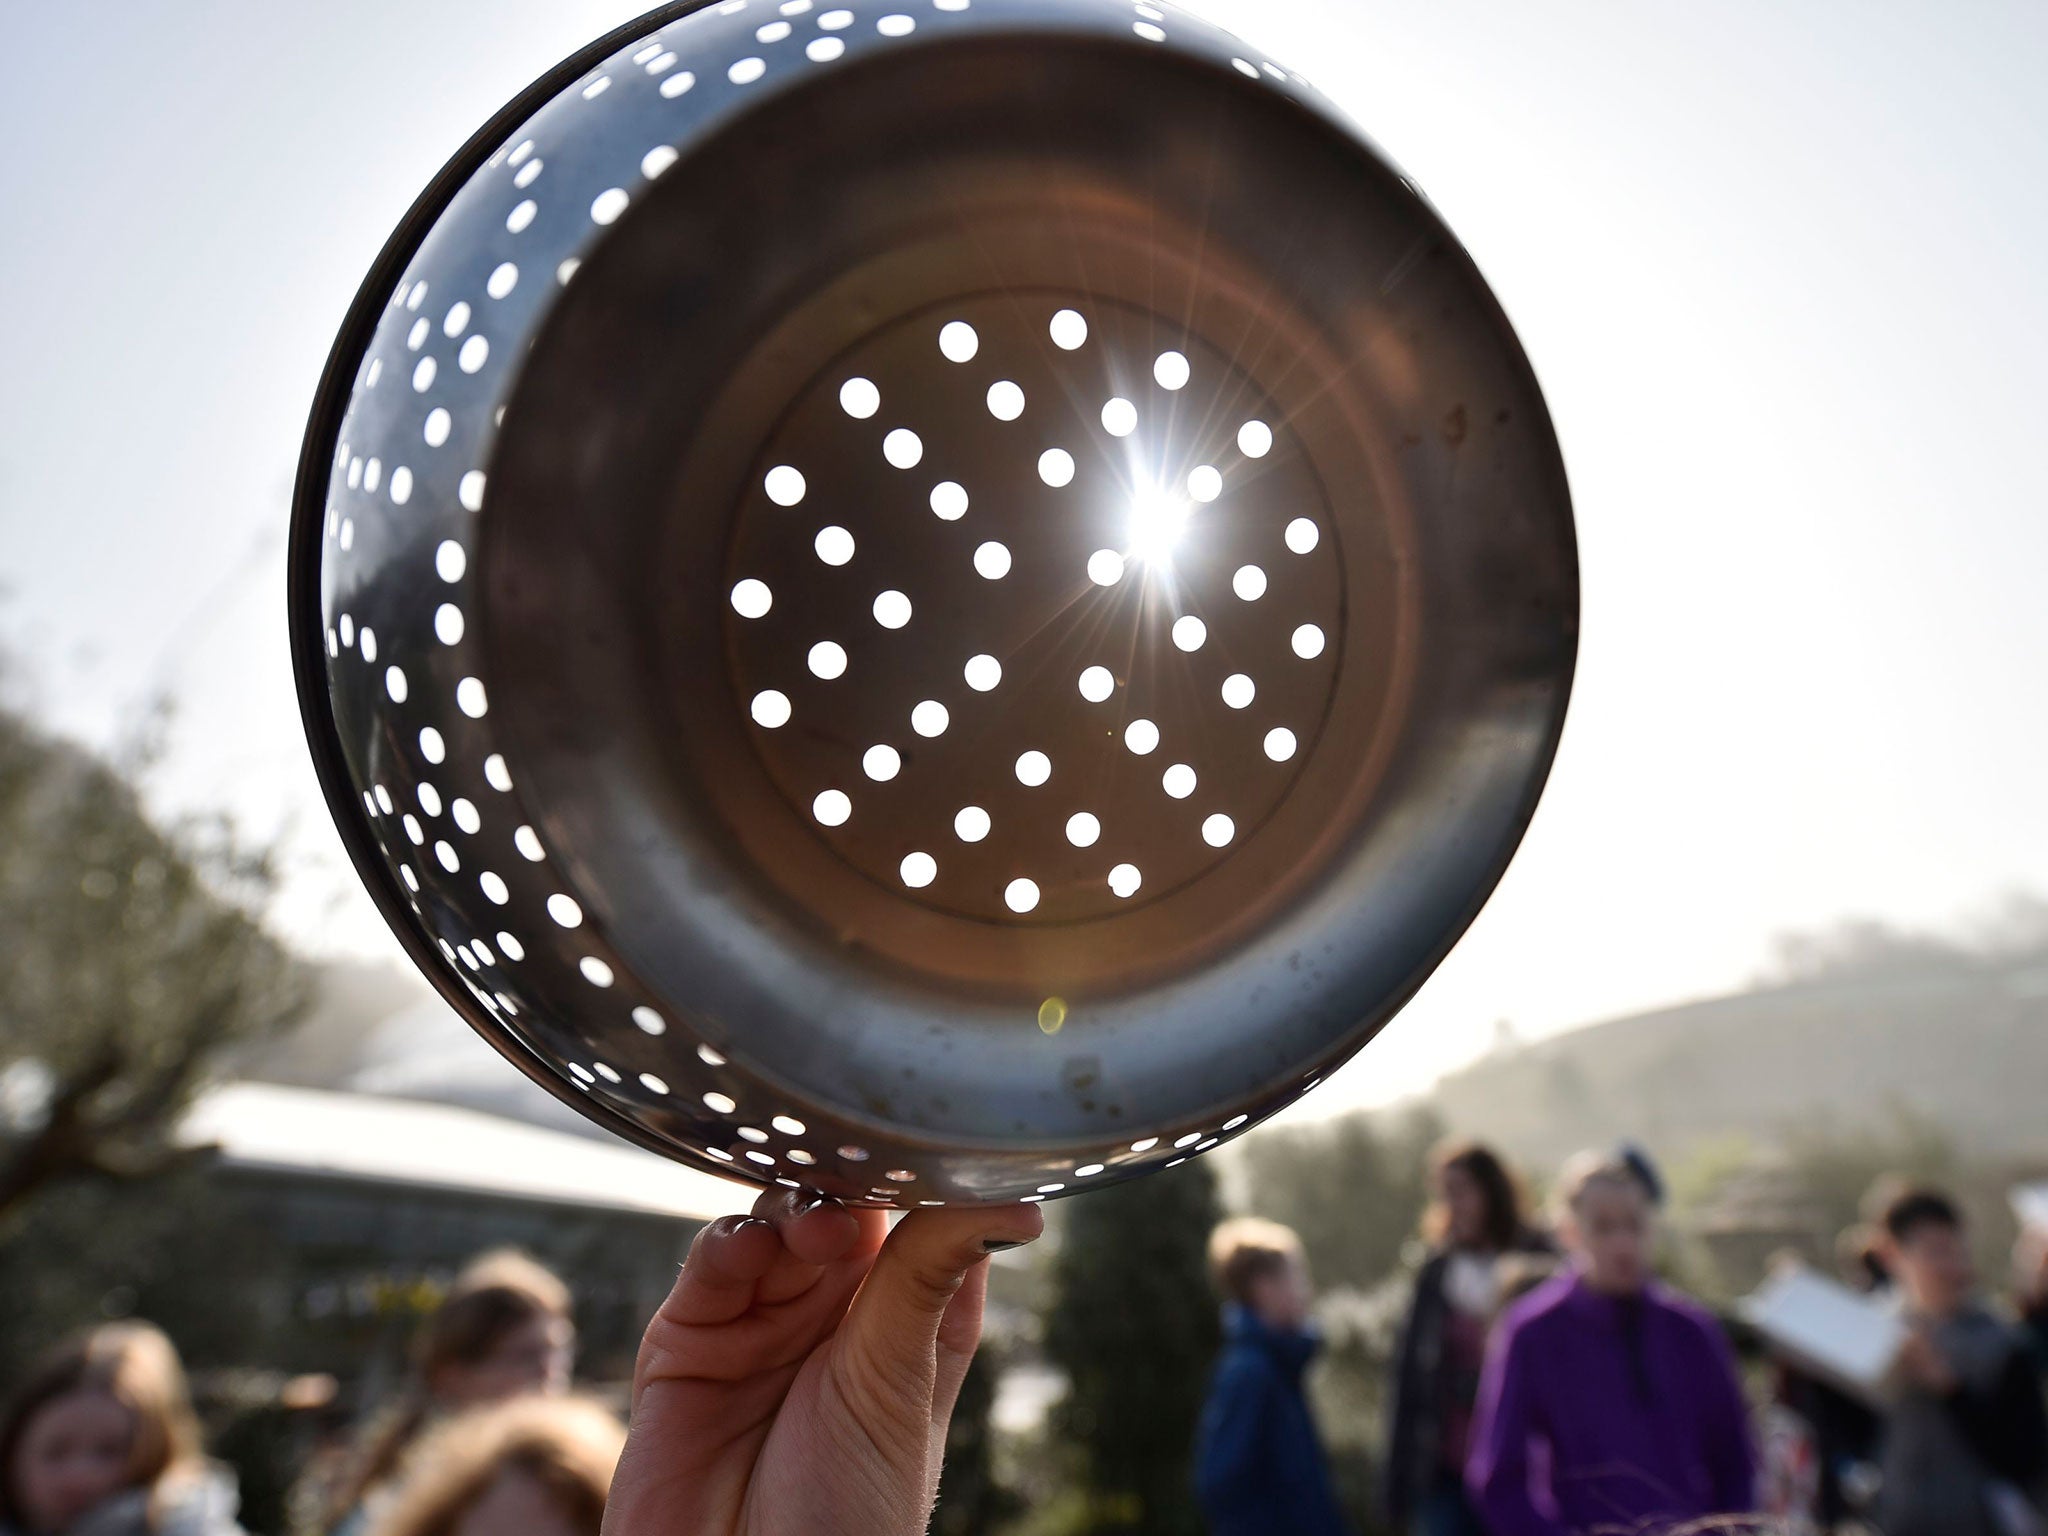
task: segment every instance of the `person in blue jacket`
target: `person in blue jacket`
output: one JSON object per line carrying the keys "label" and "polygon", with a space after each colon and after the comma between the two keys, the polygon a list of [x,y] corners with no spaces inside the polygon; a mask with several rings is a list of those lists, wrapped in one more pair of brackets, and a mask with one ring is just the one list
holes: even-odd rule
{"label": "person in blue jacket", "polygon": [[1197,1493],[1214,1536],[1346,1536],[1349,1528],[1340,1512],[1303,1386],[1303,1376],[1320,1343],[1309,1325],[1310,1282],[1299,1239],[1289,1228],[1257,1218],[1238,1218],[1219,1225],[1210,1243],[1211,1271],[1224,1298],[1225,1344],[1214,1371],[1199,1429],[1196,1464]]}

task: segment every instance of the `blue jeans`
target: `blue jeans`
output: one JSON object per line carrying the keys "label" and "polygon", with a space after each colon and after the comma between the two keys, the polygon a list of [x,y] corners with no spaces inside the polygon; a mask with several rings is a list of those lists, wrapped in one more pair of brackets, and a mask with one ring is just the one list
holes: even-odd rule
{"label": "blue jeans", "polygon": [[1445,1474],[1438,1478],[1425,1495],[1418,1509],[1416,1529],[1419,1536],[1486,1536],[1485,1530],[1471,1507],[1461,1482]]}

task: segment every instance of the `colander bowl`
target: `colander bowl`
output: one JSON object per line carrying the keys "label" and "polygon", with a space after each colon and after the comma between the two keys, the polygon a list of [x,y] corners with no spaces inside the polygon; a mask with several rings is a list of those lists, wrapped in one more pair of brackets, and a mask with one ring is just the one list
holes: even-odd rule
{"label": "colander bowl", "polygon": [[1290,1103],[1365,1043],[1427,976],[1491,892],[1532,813],[1561,728],[1575,652],[1578,589],[1569,493],[1537,381],[1477,269],[1422,196],[1302,78],[1178,8],[1104,0],[735,0],[657,10],[564,63],[470,141],[394,235],[343,328],[312,415],[294,507],[290,616],[302,706],[320,779],[359,872],[416,962],[491,1045],[598,1123],[663,1154],[739,1177],[897,1205],[1040,1199],[1174,1165]]}

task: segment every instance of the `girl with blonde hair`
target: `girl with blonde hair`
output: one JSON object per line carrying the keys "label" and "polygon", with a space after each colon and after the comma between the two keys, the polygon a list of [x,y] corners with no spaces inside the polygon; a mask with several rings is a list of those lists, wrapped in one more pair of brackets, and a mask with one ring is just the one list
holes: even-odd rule
{"label": "girl with blonde hair", "polygon": [[404,1476],[388,1506],[370,1526],[370,1536],[599,1536],[612,1475],[624,1441],[624,1427],[603,1407],[578,1399],[528,1397],[458,1415],[421,1439],[407,1461]]}
{"label": "girl with blonde hair", "polygon": [[0,1532],[10,1536],[241,1536],[235,1517],[237,1499],[231,1475],[205,1459],[181,1361],[167,1336],[147,1322],[121,1322],[101,1326],[55,1350],[29,1375],[0,1422]]}

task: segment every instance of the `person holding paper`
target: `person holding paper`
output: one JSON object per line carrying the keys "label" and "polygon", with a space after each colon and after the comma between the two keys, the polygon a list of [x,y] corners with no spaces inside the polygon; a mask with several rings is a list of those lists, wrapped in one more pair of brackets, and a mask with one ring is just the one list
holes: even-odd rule
{"label": "person holding paper", "polygon": [[1911,1331],[1900,1357],[1906,1387],[1888,1417],[1883,1436],[1878,1524],[1887,1536],[2041,1536],[2048,1528],[2041,1515],[2043,1491],[2048,1489],[2048,1416],[2028,1353],[2017,1334],[1983,1305],[1959,1209],[1945,1193],[1926,1187],[1907,1187],[1894,1195],[1882,1216],[1886,1256]]}
{"label": "person holding paper", "polygon": [[1756,1505],[1756,1464],[1744,1403],[1728,1345],[1709,1313],[1651,1280],[1654,1213],[1661,1189],[1655,1171],[1639,1151],[1624,1149],[1613,1154],[1583,1153],[1567,1164],[1559,1180],[1559,1229],[1573,1266],[1507,1310],[1488,1348],[1466,1474],[1467,1485],[1492,1536],[1581,1536],[1600,1531],[1665,1532],[1709,1517],[1750,1513]]}

